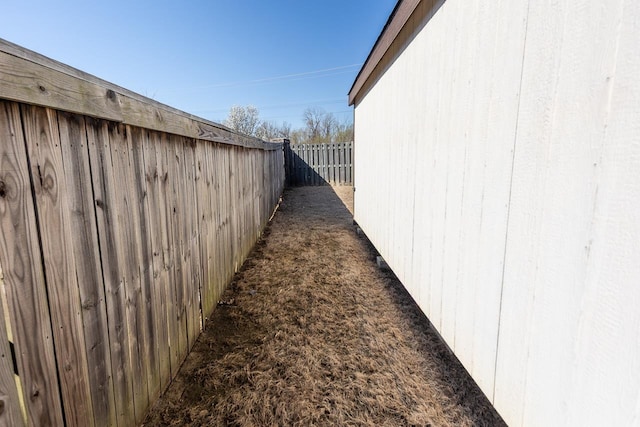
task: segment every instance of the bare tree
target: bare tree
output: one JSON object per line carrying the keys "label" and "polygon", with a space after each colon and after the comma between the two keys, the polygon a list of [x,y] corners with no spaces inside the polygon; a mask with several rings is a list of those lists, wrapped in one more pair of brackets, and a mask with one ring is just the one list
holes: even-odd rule
{"label": "bare tree", "polygon": [[336,123],[333,139],[334,142],[346,142],[353,141],[354,139],[353,122],[349,118],[344,120]]}
{"label": "bare tree", "polygon": [[257,127],[255,136],[266,141],[276,138],[280,137],[280,130],[276,124],[272,122],[264,121]]}
{"label": "bare tree", "polygon": [[319,143],[352,141],[352,125],[350,121],[339,122],[333,113],[327,112],[320,108],[316,107],[308,107],[303,114],[303,121],[305,125],[306,138],[304,138],[305,141]]}
{"label": "bare tree", "polygon": [[284,122],[279,126],[274,122],[264,121],[259,124],[256,130],[256,136],[266,141],[276,138],[289,138],[291,133],[291,126],[288,122]]}
{"label": "bare tree", "polygon": [[321,134],[321,126],[323,118],[325,114],[324,110],[320,108],[316,107],[309,107],[304,110],[303,115],[303,121],[305,125],[308,138],[311,141],[316,142],[319,138]]}
{"label": "bare tree", "polygon": [[317,107],[307,107],[303,113],[303,128],[293,130],[290,123],[284,122],[280,125],[271,121],[260,121],[259,112],[255,106],[233,106],[224,124],[230,128],[244,134],[257,137],[266,141],[276,138],[289,138],[292,144],[310,142],[316,143],[339,142],[345,142],[353,140],[353,123],[349,120],[339,121],[334,114]]}
{"label": "bare tree", "polygon": [[256,132],[258,128],[259,120],[259,110],[255,107],[250,105],[246,107],[240,106],[235,106],[231,107],[228,117],[224,122],[225,125],[230,128],[246,135],[252,136],[256,136]]}
{"label": "bare tree", "polygon": [[283,138],[289,138],[291,134],[292,130],[291,129],[291,124],[285,121],[284,121],[280,127],[279,130],[280,134],[279,136]]}
{"label": "bare tree", "polygon": [[307,137],[307,133],[305,129],[298,129],[291,131],[289,135],[290,142],[293,144],[300,144],[308,141]]}
{"label": "bare tree", "polygon": [[320,142],[332,142],[333,137],[335,133],[337,122],[335,116],[331,113],[325,113],[322,117],[320,125]]}

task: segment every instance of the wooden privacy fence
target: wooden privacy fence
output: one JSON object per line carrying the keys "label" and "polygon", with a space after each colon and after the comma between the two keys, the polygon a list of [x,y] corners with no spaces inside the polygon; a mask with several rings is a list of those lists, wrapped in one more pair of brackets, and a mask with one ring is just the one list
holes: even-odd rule
{"label": "wooden privacy fence", "polygon": [[336,185],[352,185],[353,181],[352,160],[353,142],[337,143],[299,144],[285,143],[285,164],[287,185],[296,186]]}
{"label": "wooden privacy fence", "polygon": [[271,144],[238,135],[221,126],[188,115],[0,40],[0,323],[0,425],[132,426],[141,422],[149,407],[177,372],[230,278],[242,263],[276,206],[284,184],[283,144]]}

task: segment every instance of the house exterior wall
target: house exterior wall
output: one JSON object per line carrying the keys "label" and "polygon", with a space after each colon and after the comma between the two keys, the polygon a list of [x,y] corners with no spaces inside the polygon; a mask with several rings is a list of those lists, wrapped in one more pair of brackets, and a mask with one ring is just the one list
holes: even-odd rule
{"label": "house exterior wall", "polygon": [[640,425],[640,150],[640,2],[617,0],[605,3],[564,0],[550,4],[524,0],[491,2],[448,0],[424,19],[373,85],[355,98],[355,219],[509,425]]}

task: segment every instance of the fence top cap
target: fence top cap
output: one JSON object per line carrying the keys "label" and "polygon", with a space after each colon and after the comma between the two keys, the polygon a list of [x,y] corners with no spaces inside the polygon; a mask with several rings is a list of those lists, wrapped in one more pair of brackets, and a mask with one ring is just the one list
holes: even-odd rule
{"label": "fence top cap", "polygon": [[3,71],[0,75],[0,99],[35,105],[168,133],[195,139],[258,149],[273,150],[282,148],[282,142],[266,142],[257,138],[241,134],[220,124],[193,115],[166,105],[131,91],[7,41],[0,38],[0,65]]}

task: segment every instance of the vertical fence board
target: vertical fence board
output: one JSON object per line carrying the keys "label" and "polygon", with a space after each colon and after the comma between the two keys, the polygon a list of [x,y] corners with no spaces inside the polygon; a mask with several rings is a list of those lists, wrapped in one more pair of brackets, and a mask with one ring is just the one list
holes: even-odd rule
{"label": "vertical fence board", "polygon": [[182,298],[181,316],[183,316],[184,334],[184,347],[180,349],[182,354],[181,361],[187,356],[190,346],[191,300],[190,284],[192,279],[192,266],[190,249],[191,237],[191,210],[192,208],[188,190],[190,178],[188,172],[189,167],[188,150],[188,140],[184,137],[179,137],[179,144],[181,156],[181,160],[178,166],[182,177],[179,182],[179,199],[180,203],[178,207],[181,216],[179,220],[181,237],[182,289]]}
{"label": "vertical fence board", "polygon": [[196,201],[197,213],[196,211],[198,234],[198,268],[201,279],[199,286],[200,309],[201,311],[201,323],[208,314],[206,310],[209,304],[208,300],[211,294],[209,287],[209,250],[208,235],[209,231],[208,226],[210,222],[210,196],[207,173],[208,169],[207,154],[209,147],[204,144],[197,144],[194,149],[194,161]]}
{"label": "vertical fence board", "polygon": [[303,173],[302,169],[303,165],[302,158],[301,159],[302,147],[297,145],[296,144],[294,151],[295,173],[295,185],[301,185],[302,182],[304,182]]}
{"label": "vertical fence board", "polygon": [[321,184],[318,180],[318,167],[319,163],[318,158],[319,148],[319,144],[316,144],[312,146],[312,172],[311,170],[313,183],[316,186]]}
{"label": "vertical fence board", "polygon": [[307,164],[305,159],[306,153],[306,146],[301,146],[299,147],[300,151],[298,159],[298,163],[300,170],[300,178],[298,182],[298,185],[305,185],[305,184],[307,180]]}
{"label": "vertical fence board", "polygon": [[[144,275],[148,270],[149,260],[147,254],[149,245],[143,233],[146,232],[143,219],[144,209],[142,195],[143,191],[138,188],[143,185],[136,173],[135,151],[138,144],[133,141],[139,138],[140,129],[126,126],[124,130],[123,162],[121,166],[126,168],[123,175],[126,179],[126,198],[125,203],[126,209],[123,213],[129,215],[130,223],[128,247],[125,253],[130,254],[128,269],[130,280],[127,290],[127,297],[130,320],[135,327],[136,333],[137,359],[134,359],[134,377],[139,378],[139,384],[134,381],[134,397],[136,421],[140,423],[144,417],[145,411],[149,404],[148,389],[148,382],[154,380],[148,375],[152,370],[149,365],[152,361],[152,356],[149,350],[152,343],[147,328],[147,318],[149,314],[146,305],[147,301],[144,289]],[[132,346],[132,351],[136,352],[136,348]]]}
{"label": "vertical fence board", "polygon": [[306,157],[305,161],[306,165],[306,182],[311,185],[315,185],[314,178],[315,177],[314,173],[314,145],[312,144],[306,146]]}
{"label": "vertical fence board", "polygon": [[235,179],[233,179],[233,174],[232,165],[235,164],[235,160],[236,149],[234,148],[230,150],[227,158],[226,173],[224,177],[225,181],[229,183],[225,190],[227,211],[227,231],[228,245],[225,249],[228,253],[228,257],[230,261],[227,273],[227,278],[230,279],[234,273],[236,268],[236,258],[235,253],[237,249],[235,226],[236,228],[236,216],[235,218],[236,209],[235,205],[237,200],[236,196]]}
{"label": "vertical fence board", "polygon": [[69,210],[74,213],[70,218],[72,232],[70,236],[72,241],[74,258],[82,262],[76,262],[76,272],[82,308],[82,318],[88,367],[88,378],[90,386],[95,425],[116,425],[116,418],[107,313],[99,247],[92,179],[88,154],[88,143],[84,117],[79,115],[58,113],[58,117],[68,199]]}
{"label": "vertical fence board", "polygon": [[208,188],[209,198],[209,213],[211,220],[208,225],[209,229],[207,241],[210,260],[209,261],[210,282],[208,288],[210,294],[206,300],[208,303],[203,308],[203,315],[206,317],[210,316],[216,305],[217,299],[220,294],[219,287],[222,287],[221,269],[218,263],[219,256],[218,243],[220,239],[219,226],[219,210],[216,205],[219,195],[218,179],[217,179],[218,151],[217,144],[209,144],[207,152],[207,173],[209,184]]}
{"label": "vertical fence board", "polygon": [[232,209],[231,213],[232,247],[233,269],[231,274],[234,274],[239,268],[239,259],[241,251],[240,230],[240,224],[242,220],[241,216],[239,214],[239,206],[241,199],[239,184],[240,180],[236,178],[239,173],[234,166],[240,163],[240,152],[241,148],[235,146],[232,150],[231,161],[229,169],[230,173],[229,178],[231,185],[231,193],[230,198]]}
{"label": "vertical fence board", "polygon": [[173,212],[170,225],[173,230],[174,266],[174,299],[175,317],[173,321],[177,323],[175,340],[172,344],[176,355],[175,366],[176,373],[179,366],[186,355],[187,350],[187,333],[185,293],[186,272],[187,268],[185,261],[185,233],[184,229],[185,217],[184,182],[185,178],[183,166],[184,158],[184,150],[182,138],[169,135],[169,156],[168,161],[169,173],[172,178],[172,204]]}
{"label": "vertical fence board", "polygon": [[233,183],[231,171],[232,165],[234,162],[235,149],[233,147],[230,151],[229,149],[225,158],[226,163],[223,177],[223,181],[225,190],[225,198],[226,244],[223,250],[225,251],[228,262],[226,270],[226,274],[225,281],[230,280],[234,274],[235,268],[235,258],[234,254],[235,250],[235,233],[234,229],[235,225],[234,215],[235,209],[235,203]]}
{"label": "vertical fence board", "polygon": [[195,149],[196,141],[192,139],[185,139],[185,164],[186,182],[185,195],[187,202],[186,209],[187,219],[187,248],[189,271],[189,280],[185,283],[187,295],[187,317],[188,349],[190,350],[201,330],[200,295],[201,281],[202,279],[199,266],[200,262],[199,239],[200,230],[198,218],[198,202],[196,192],[196,166]]}
{"label": "vertical fence board", "polygon": [[313,144],[307,146],[306,155],[307,153],[306,162],[306,166],[307,170],[306,177],[306,181],[312,185],[315,185],[314,178],[315,178],[314,169],[314,154],[315,148]]}
{"label": "vertical fence board", "polygon": [[346,181],[346,148],[344,143],[339,143],[338,146],[340,151],[341,163],[340,165],[341,169],[341,175],[342,179],[340,183],[340,185],[344,185]]}
{"label": "vertical fence board", "polygon": [[151,264],[150,266],[152,282],[150,291],[153,334],[155,341],[155,350],[157,355],[156,368],[158,372],[158,381],[151,381],[149,385],[149,392],[150,398],[156,397],[164,387],[171,375],[166,310],[166,288],[168,284],[168,278],[165,260],[166,231],[165,222],[164,199],[161,184],[164,179],[164,174],[159,163],[159,151],[163,148],[161,138],[155,133],[142,138],[144,167],[144,178],[146,182],[146,191],[144,202],[148,219],[150,245],[149,252]]}
{"label": "vertical fence board", "polygon": [[226,266],[228,265],[226,248],[227,243],[226,210],[226,190],[223,184],[223,179],[225,172],[226,162],[225,160],[228,153],[222,150],[220,146],[216,145],[216,154],[218,166],[215,170],[216,194],[215,213],[217,217],[216,226],[219,237],[216,242],[216,253],[218,254],[216,262],[216,269],[220,283],[226,282]]}
{"label": "vertical fence board", "polygon": [[[215,307],[217,295],[220,291],[219,287],[223,280],[222,276],[220,242],[222,240],[221,223],[221,214],[219,206],[220,196],[219,178],[220,160],[219,149],[217,144],[212,144],[210,152],[210,162],[209,174],[211,183],[210,187],[211,197],[211,210],[212,220],[210,232],[212,236],[210,250],[212,255],[211,266],[214,283],[212,287],[212,296],[208,297],[209,303],[205,312],[206,316],[210,316]],[[213,168],[214,164],[219,166]]]}
{"label": "vertical fence board", "polygon": [[336,170],[336,178],[335,185],[342,185],[344,178],[343,173],[343,155],[342,148],[340,144],[335,144]]}
{"label": "vertical fence board", "polygon": [[231,265],[229,250],[229,225],[227,197],[228,188],[225,184],[225,178],[227,173],[229,150],[223,150],[219,145],[218,148],[219,167],[217,169],[217,179],[218,197],[217,210],[219,218],[218,225],[218,229],[220,233],[220,237],[218,240],[218,260],[220,279],[221,284],[227,282],[229,266]]}
{"label": "vertical fence board", "polygon": [[215,281],[212,260],[214,256],[213,251],[214,232],[213,227],[214,222],[212,209],[214,193],[211,171],[213,144],[198,144],[199,153],[199,157],[202,167],[199,184],[198,197],[203,199],[198,201],[198,206],[202,213],[202,227],[200,239],[200,244],[202,247],[202,255],[201,259],[203,270],[202,276],[201,301],[201,305],[202,327],[204,328],[206,320],[209,315],[209,310],[213,310],[215,295]]}
{"label": "vertical fence board", "polygon": [[346,183],[353,183],[353,168],[352,164],[353,146],[352,148],[353,142],[347,142],[345,143],[346,149],[346,169],[347,167]]}
{"label": "vertical fence board", "polygon": [[[238,234],[238,239],[240,243],[240,249],[238,252],[243,259],[245,254],[246,246],[245,242],[246,240],[245,234],[247,231],[247,208],[248,202],[245,191],[245,184],[248,177],[248,170],[245,168],[249,167],[248,162],[248,157],[245,148],[239,148],[240,162],[241,166],[238,171],[238,174],[240,178],[238,181],[239,207],[238,217],[239,221]],[[238,267],[239,269],[242,261],[240,259],[238,263]]]}
{"label": "vertical fence board", "polygon": [[237,150],[238,156],[238,164],[242,166],[236,170],[236,174],[239,179],[235,180],[237,183],[237,207],[236,218],[238,222],[237,229],[238,252],[238,257],[236,270],[239,270],[243,260],[241,258],[244,252],[244,240],[243,236],[245,229],[245,218],[244,209],[246,201],[244,195],[244,187],[243,183],[246,178],[246,172],[244,169],[246,161],[245,149],[241,147]]}
{"label": "vertical fence board", "polygon": [[328,176],[328,180],[332,186],[335,182],[335,153],[334,149],[335,145],[334,143],[329,143],[328,148],[329,160],[330,164]]}
{"label": "vertical fence board", "polygon": [[123,225],[119,220],[116,196],[118,185],[115,180],[110,144],[108,122],[92,120],[87,123],[87,133],[93,181],[100,250],[102,261],[109,331],[114,392],[118,425],[130,425],[134,423],[133,394],[133,381],[128,340],[129,329],[126,319],[126,297],[124,287],[123,267],[118,253],[120,229]]}
{"label": "vertical fence board", "polygon": [[301,178],[300,182],[302,183],[306,183],[307,179],[308,159],[306,155],[308,146],[306,145],[301,145],[297,148],[300,150],[300,158]]}
{"label": "vertical fence board", "polygon": [[[11,355],[11,345],[14,341],[10,328],[10,320],[8,315],[5,311],[4,293],[4,279],[1,265],[0,267],[0,300],[2,300],[2,304],[0,304],[0,352],[4,357],[0,357],[0,400],[1,404],[4,409],[0,414],[0,425],[7,426],[24,426],[25,421],[22,414],[19,392],[17,386],[13,364],[11,358],[5,355]],[[0,179],[2,179],[2,171],[0,162]],[[0,201],[0,214],[3,210]]]}
{"label": "vertical fence board", "polygon": [[160,377],[157,330],[155,320],[158,315],[154,290],[153,246],[150,235],[155,234],[154,225],[149,214],[147,206],[149,200],[148,196],[151,185],[146,178],[146,171],[144,153],[148,138],[148,132],[140,128],[130,127],[130,136],[128,140],[133,180],[134,200],[139,201],[134,206],[137,211],[138,222],[137,227],[140,232],[135,234],[139,239],[137,243],[140,274],[140,282],[141,290],[140,299],[141,305],[138,311],[139,315],[138,321],[144,338],[144,346],[140,352],[145,361],[147,384],[147,393],[149,400],[160,393]]}
{"label": "vertical fence board", "polygon": [[314,185],[313,162],[313,158],[314,148],[313,143],[305,146],[305,182],[310,185]]}
{"label": "vertical fence board", "polygon": [[243,194],[245,201],[244,214],[245,212],[245,227],[243,233],[244,241],[243,260],[249,253],[256,237],[254,227],[255,221],[254,214],[255,200],[254,195],[250,189],[253,188],[254,182],[254,172],[256,167],[254,159],[253,153],[245,149],[246,163],[244,167],[245,179],[243,182]]}
{"label": "vertical fence board", "polygon": [[322,170],[322,174],[323,184],[330,184],[330,182],[328,176],[328,156],[329,144],[323,144],[322,157],[323,166]]}
{"label": "vertical fence board", "polygon": [[127,344],[130,357],[133,391],[134,416],[137,422],[148,402],[147,379],[145,375],[147,361],[144,357],[144,348],[146,344],[144,333],[141,295],[139,247],[140,236],[139,223],[139,211],[135,193],[131,162],[130,144],[131,132],[128,126],[121,124],[114,124],[109,126],[109,134],[115,184],[117,219],[120,224],[117,251],[123,284],[123,294],[125,306],[125,317],[128,331]]}
{"label": "vertical fence board", "polygon": [[306,156],[305,160],[306,166],[306,182],[311,185],[315,185],[314,181],[313,166],[313,162],[314,146],[315,145],[311,144],[306,146]]}
{"label": "vertical fence board", "polygon": [[80,297],[77,279],[75,261],[71,239],[71,227],[67,202],[67,193],[57,119],[55,111],[37,107],[23,106],[22,110],[28,154],[30,158],[32,180],[35,191],[42,249],[44,256],[45,277],[52,319],[52,327],[57,358],[61,393],[66,422],[71,425],[93,425],[93,416],[80,303]]}
{"label": "vertical fence board", "polygon": [[32,197],[25,143],[18,104],[1,102],[0,129],[3,142],[0,146],[0,179],[2,183],[0,202],[0,263],[3,267],[3,298],[7,306],[6,321],[10,327],[15,347],[16,360],[20,399],[26,406],[27,425],[60,425],[62,421],[62,410],[59,393],[50,319],[42,267],[34,203]]}
{"label": "vertical fence board", "polygon": [[176,179],[175,172],[172,167],[175,163],[175,154],[170,136],[163,133],[161,137],[161,144],[159,150],[158,167],[160,171],[161,200],[164,200],[164,216],[161,212],[164,230],[163,237],[164,268],[167,279],[163,293],[166,302],[165,311],[167,326],[169,353],[169,361],[172,378],[176,375],[179,367],[178,346],[178,333],[179,325],[176,306],[175,290],[177,285],[176,280],[177,275],[176,271],[178,262],[177,256],[178,248],[174,227],[175,221],[175,198],[173,186]]}

